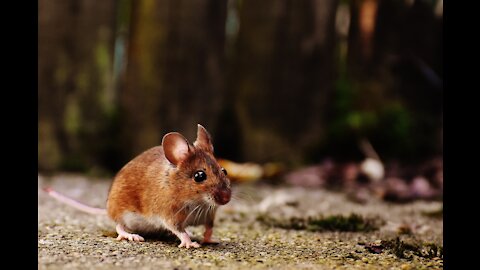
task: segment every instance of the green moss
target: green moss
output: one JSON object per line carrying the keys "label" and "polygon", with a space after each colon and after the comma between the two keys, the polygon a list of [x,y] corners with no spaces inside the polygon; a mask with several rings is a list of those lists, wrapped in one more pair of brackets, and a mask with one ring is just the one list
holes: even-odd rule
{"label": "green moss", "polygon": [[442,217],[443,219],[443,207],[440,208],[440,209],[432,211],[428,211],[422,212],[423,215],[428,217],[441,219]]}
{"label": "green moss", "polygon": [[269,226],[278,227],[286,229],[316,231],[322,231],[365,232],[377,230],[382,220],[366,218],[356,214],[351,214],[350,216],[336,215],[325,217],[320,216],[316,217],[298,218],[291,218],[287,220],[278,220],[265,216],[261,216],[257,217],[257,220]]}
{"label": "green moss", "polygon": [[412,258],[411,252],[414,252],[418,250],[418,246],[412,244],[406,243],[402,241],[397,237],[395,240],[382,240],[382,245],[389,249],[389,250],[399,258],[409,259],[413,259]]}
{"label": "green moss", "polygon": [[400,235],[409,235],[413,234],[411,227],[406,225],[402,225],[404,226],[400,226],[397,230],[397,233]]}
{"label": "green moss", "polygon": [[381,245],[389,250],[399,258],[408,259],[412,259],[414,255],[420,257],[427,258],[431,259],[437,257],[443,259],[443,247],[432,243],[424,243],[406,242],[402,240],[398,237],[393,240],[382,240]]}
{"label": "green moss", "polygon": [[340,215],[332,216],[328,217],[324,219],[310,219],[309,221],[312,228],[316,230],[321,229],[319,230],[338,231],[351,231],[355,232],[362,231],[372,231],[378,229],[378,228],[371,219],[367,219],[355,214],[351,214],[350,216],[346,217]]}
{"label": "green moss", "polygon": [[443,246],[440,246],[433,243],[425,243],[422,248],[422,249],[418,251],[419,255],[419,256],[427,258],[433,258],[437,257],[443,259]]}
{"label": "green moss", "polygon": [[114,231],[102,230],[101,233],[103,237],[116,238],[118,236],[117,232]]}

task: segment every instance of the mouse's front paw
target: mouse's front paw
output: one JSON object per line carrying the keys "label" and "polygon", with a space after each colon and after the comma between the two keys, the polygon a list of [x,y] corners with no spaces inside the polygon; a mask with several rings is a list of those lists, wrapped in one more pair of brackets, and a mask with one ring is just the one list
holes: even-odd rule
{"label": "mouse's front paw", "polygon": [[187,249],[191,247],[196,248],[198,248],[202,246],[196,242],[186,241],[182,241],[180,245],[177,247],[186,247]]}
{"label": "mouse's front paw", "polygon": [[200,243],[203,244],[207,244],[216,245],[220,243],[220,241],[216,239],[210,238],[206,239],[208,238],[204,238],[204,240]]}

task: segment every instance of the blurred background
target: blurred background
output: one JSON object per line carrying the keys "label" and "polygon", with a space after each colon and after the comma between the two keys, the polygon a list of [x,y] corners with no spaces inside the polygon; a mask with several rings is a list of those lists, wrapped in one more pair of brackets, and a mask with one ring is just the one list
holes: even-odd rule
{"label": "blurred background", "polygon": [[[443,188],[442,159],[443,43],[443,1],[435,0],[191,0],[102,0],[39,0],[38,70],[38,168],[40,173],[77,172],[111,177],[127,162],[146,149],[160,144],[164,133],[179,131],[191,142],[195,139],[197,123],[204,125],[213,137],[217,157],[225,160],[225,165],[238,166],[240,174],[253,167],[240,167],[246,164],[259,166],[261,172],[250,179],[282,175],[282,179],[301,185],[320,186],[333,181],[362,183],[362,173],[368,181],[379,179],[410,183],[421,177],[420,189]],[[379,162],[366,164],[367,157]]]}

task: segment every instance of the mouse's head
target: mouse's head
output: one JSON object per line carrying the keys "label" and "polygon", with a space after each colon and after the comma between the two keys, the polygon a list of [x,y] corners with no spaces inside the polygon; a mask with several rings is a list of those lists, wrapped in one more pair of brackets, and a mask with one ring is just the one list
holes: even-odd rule
{"label": "mouse's head", "polygon": [[197,136],[196,140],[191,146],[188,142],[180,133],[174,132],[166,134],[163,138],[162,143],[166,159],[171,163],[174,168],[171,172],[171,176],[177,191],[191,200],[199,202],[203,201],[216,206],[225,204],[229,202],[231,197],[231,192],[230,181],[227,177],[227,173],[225,169],[220,166],[213,155],[213,147],[211,138],[204,126],[198,125]]}

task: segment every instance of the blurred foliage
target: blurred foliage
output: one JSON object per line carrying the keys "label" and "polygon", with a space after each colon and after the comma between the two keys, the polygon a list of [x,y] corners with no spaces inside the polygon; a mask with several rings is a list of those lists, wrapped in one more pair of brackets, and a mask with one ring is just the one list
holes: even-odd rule
{"label": "blurred foliage", "polygon": [[39,171],[67,170],[111,174],[136,155],[147,148],[160,144],[163,134],[172,131],[180,132],[193,141],[197,122],[205,125],[214,138],[216,153],[219,157],[242,162],[280,162],[294,166],[318,162],[326,157],[348,160],[364,158],[358,146],[359,140],[368,139],[382,158],[412,162],[442,153],[443,49],[442,45],[443,5],[440,1],[316,0],[239,0],[219,1],[131,0],[85,1],[40,0],[39,5]]}

